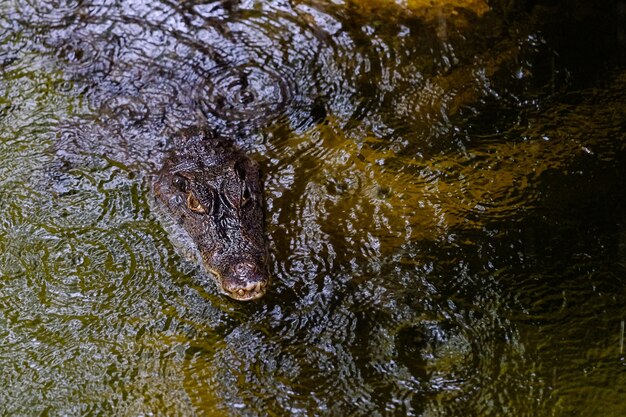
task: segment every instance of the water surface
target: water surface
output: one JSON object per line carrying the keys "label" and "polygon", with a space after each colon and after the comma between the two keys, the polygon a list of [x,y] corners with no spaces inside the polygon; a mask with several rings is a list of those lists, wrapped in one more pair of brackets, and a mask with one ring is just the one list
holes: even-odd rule
{"label": "water surface", "polygon": [[[626,68],[624,64],[624,2],[557,2],[410,1],[400,6],[390,1],[43,1],[4,1],[0,6],[0,410],[3,415],[145,415],[460,416],[477,415],[616,416],[626,414],[626,382],[624,342],[626,255]],[[177,248],[152,210],[149,182],[174,131],[193,124],[205,124],[247,150],[263,166],[274,283],[266,298],[243,305],[218,294],[209,276]]]}

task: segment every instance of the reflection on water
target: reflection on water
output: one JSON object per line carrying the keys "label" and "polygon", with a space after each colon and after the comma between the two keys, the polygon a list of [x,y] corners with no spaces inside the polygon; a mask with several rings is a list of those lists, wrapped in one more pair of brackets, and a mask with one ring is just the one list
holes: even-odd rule
{"label": "reflection on water", "polygon": [[[6,1],[0,7],[0,409],[8,415],[524,415],[621,415],[626,411],[623,340],[626,239],[624,228],[626,109],[622,0],[593,5],[563,0],[558,7],[544,2],[410,1],[401,6],[389,1],[344,2],[42,1]],[[151,209],[147,178],[159,165],[171,132],[201,122],[245,148],[264,167],[268,231],[273,253],[273,289],[258,302],[239,304],[220,295],[198,266],[176,250]]]}

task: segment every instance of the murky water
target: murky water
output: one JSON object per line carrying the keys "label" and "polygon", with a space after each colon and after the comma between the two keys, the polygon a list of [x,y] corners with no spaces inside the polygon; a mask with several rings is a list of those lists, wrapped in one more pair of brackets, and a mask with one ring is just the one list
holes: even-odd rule
{"label": "murky water", "polygon": [[[398,5],[391,1],[49,1],[30,0],[0,2],[0,415],[152,415],[461,416],[476,415],[617,416],[626,414],[626,354],[623,335],[626,316],[626,87],[624,2],[495,2],[448,0]],[[200,268],[177,250],[151,208],[149,182],[172,132],[197,123],[207,124],[245,149],[263,165],[274,282],[267,296],[253,303],[237,303],[221,295]]]}

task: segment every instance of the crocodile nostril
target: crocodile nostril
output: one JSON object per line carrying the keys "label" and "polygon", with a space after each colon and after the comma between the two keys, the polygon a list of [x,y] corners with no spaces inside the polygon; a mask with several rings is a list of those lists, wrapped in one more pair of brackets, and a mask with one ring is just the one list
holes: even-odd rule
{"label": "crocodile nostril", "polygon": [[237,275],[241,277],[245,277],[254,274],[256,271],[256,267],[253,263],[247,262],[243,262],[236,264],[234,267],[234,271]]}

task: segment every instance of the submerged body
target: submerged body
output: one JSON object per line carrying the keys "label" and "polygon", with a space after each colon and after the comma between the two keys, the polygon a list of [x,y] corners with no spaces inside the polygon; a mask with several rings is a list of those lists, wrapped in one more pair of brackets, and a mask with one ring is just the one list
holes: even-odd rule
{"label": "submerged body", "polygon": [[267,263],[268,255],[263,223],[263,200],[259,168],[257,164],[229,141],[198,128],[190,128],[182,131],[176,136],[172,147],[153,183],[153,190],[156,198],[168,216],[177,221],[191,238],[200,254],[204,267],[213,274],[220,291],[234,299],[243,301],[259,298],[264,294],[269,280]]}

